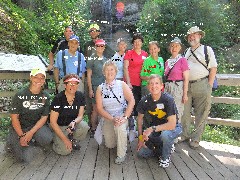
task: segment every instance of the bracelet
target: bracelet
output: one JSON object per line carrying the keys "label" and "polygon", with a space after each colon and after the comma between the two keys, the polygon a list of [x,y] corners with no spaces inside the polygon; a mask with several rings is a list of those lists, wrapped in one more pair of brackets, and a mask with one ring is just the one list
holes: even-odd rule
{"label": "bracelet", "polygon": [[26,133],[21,134],[23,135],[18,136],[18,139],[20,139],[26,135]]}
{"label": "bracelet", "polygon": [[144,140],[143,139],[143,135],[139,135],[138,139],[140,139],[138,140],[143,142]]}

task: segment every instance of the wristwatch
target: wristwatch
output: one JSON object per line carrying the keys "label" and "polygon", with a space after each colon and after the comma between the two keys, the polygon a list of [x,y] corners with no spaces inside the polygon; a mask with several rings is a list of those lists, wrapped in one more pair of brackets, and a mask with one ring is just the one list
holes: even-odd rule
{"label": "wristwatch", "polygon": [[152,126],[153,132],[157,131],[156,130],[156,126]]}
{"label": "wristwatch", "polygon": [[123,116],[123,119],[124,117],[127,121],[128,119],[128,117],[127,116]]}

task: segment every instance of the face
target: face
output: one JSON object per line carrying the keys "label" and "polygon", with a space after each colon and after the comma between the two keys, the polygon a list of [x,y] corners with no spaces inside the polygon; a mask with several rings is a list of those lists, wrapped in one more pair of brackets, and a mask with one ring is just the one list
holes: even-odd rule
{"label": "face", "polygon": [[158,53],[160,52],[160,48],[155,44],[150,44],[149,47],[149,52],[152,57],[158,57]]}
{"label": "face", "polygon": [[93,28],[89,30],[89,33],[92,39],[96,39],[100,34],[100,31],[96,30],[98,29]]}
{"label": "face", "polygon": [[69,40],[70,36],[74,34],[74,33],[71,28],[66,28],[64,34],[65,37],[67,41]]}
{"label": "face", "polygon": [[143,44],[141,39],[138,39],[134,40],[133,44],[133,48],[136,49],[141,49],[142,48],[142,44]]}
{"label": "face", "polygon": [[108,65],[110,66],[106,66],[104,70],[104,73],[106,80],[110,80],[111,81],[115,79],[117,72],[116,67],[113,65]]}
{"label": "face", "polygon": [[79,46],[79,44],[77,40],[72,40],[68,42],[69,50],[75,52],[73,51],[77,51],[77,49]]}
{"label": "face", "polygon": [[159,95],[159,94],[161,91],[163,87],[163,83],[161,83],[159,78],[155,78],[151,79],[148,85],[149,92],[153,95]]}
{"label": "face", "polygon": [[36,87],[40,87],[39,88],[43,86],[45,82],[45,76],[42,74],[38,74],[34,76],[29,77],[31,78],[30,79],[32,86]]}
{"label": "face", "polygon": [[78,82],[73,81],[69,81],[69,83],[68,81],[66,85],[65,83],[65,89],[67,92],[72,94],[76,92],[78,88],[79,84]]}
{"label": "face", "polygon": [[125,51],[127,47],[127,44],[123,41],[120,41],[118,44],[118,50],[122,52],[126,52]]}
{"label": "face", "polygon": [[103,53],[105,49],[105,45],[95,45],[96,50],[97,54],[103,54]]}
{"label": "face", "polygon": [[181,45],[178,43],[171,43],[169,47],[170,52],[172,55],[179,54],[179,53],[181,49]]}
{"label": "face", "polygon": [[197,45],[199,42],[200,44],[201,34],[197,33],[193,33],[189,35],[188,36],[188,44],[189,42],[190,46],[192,46],[192,47]]}

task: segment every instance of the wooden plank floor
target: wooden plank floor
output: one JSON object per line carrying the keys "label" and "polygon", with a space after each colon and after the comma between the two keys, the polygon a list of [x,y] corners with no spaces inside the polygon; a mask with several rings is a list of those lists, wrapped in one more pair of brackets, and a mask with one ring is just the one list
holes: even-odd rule
{"label": "wooden plank floor", "polygon": [[81,142],[81,151],[75,151],[68,156],[59,156],[52,151],[44,152],[44,155],[40,156],[35,160],[29,164],[16,162],[15,158],[10,154],[5,152],[3,143],[0,144],[0,180],[9,180],[13,179],[20,180],[39,180],[43,179],[52,180],[58,180],[62,179],[67,180],[73,180],[77,179],[82,180],[108,180],[106,179],[115,180],[153,180],[179,180],[183,179],[188,180],[206,180],[211,179],[222,180],[226,179],[231,180],[240,180],[240,147],[201,141],[201,147],[196,150],[190,149],[187,143],[176,144],[176,152],[172,154],[171,158],[172,162],[169,168],[163,169],[158,166],[158,162],[156,158],[144,159],[139,159],[136,155],[137,138],[133,143],[128,144],[127,158],[124,164],[120,165],[116,165],[114,161],[116,154],[116,149],[107,149],[104,145],[98,146],[95,140],[88,138]]}

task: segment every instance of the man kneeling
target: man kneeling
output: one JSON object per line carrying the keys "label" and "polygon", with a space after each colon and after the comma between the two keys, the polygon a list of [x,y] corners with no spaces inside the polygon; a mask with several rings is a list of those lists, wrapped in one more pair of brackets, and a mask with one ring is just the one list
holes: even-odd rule
{"label": "man kneeling", "polygon": [[65,90],[56,95],[51,105],[50,122],[51,126],[55,133],[53,140],[53,150],[58,154],[63,155],[67,155],[71,153],[72,149],[80,149],[80,146],[78,140],[82,140],[86,137],[89,127],[86,122],[82,121],[84,112],[85,101],[84,96],[81,92],[77,91],[79,85],[80,79],[77,75],[73,74],[67,74],[63,79]]}
{"label": "man kneeling", "polygon": [[[178,137],[182,130],[181,124],[177,120],[177,112],[175,103],[173,97],[169,94],[161,91],[163,87],[162,78],[158,75],[154,74],[150,76],[148,82],[148,88],[150,93],[142,98],[137,107],[138,115],[138,130],[139,134],[138,149],[138,156],[146,158],[152,156],[157,156],[159,159],[159,165],[164,168],[168,167],[170,163],[170,159],[171,153],[174,147],[174,139]],[[147,119],[143,120],[144,114],[147,114]],[[145,129],[143,133],[143,128]]]}

